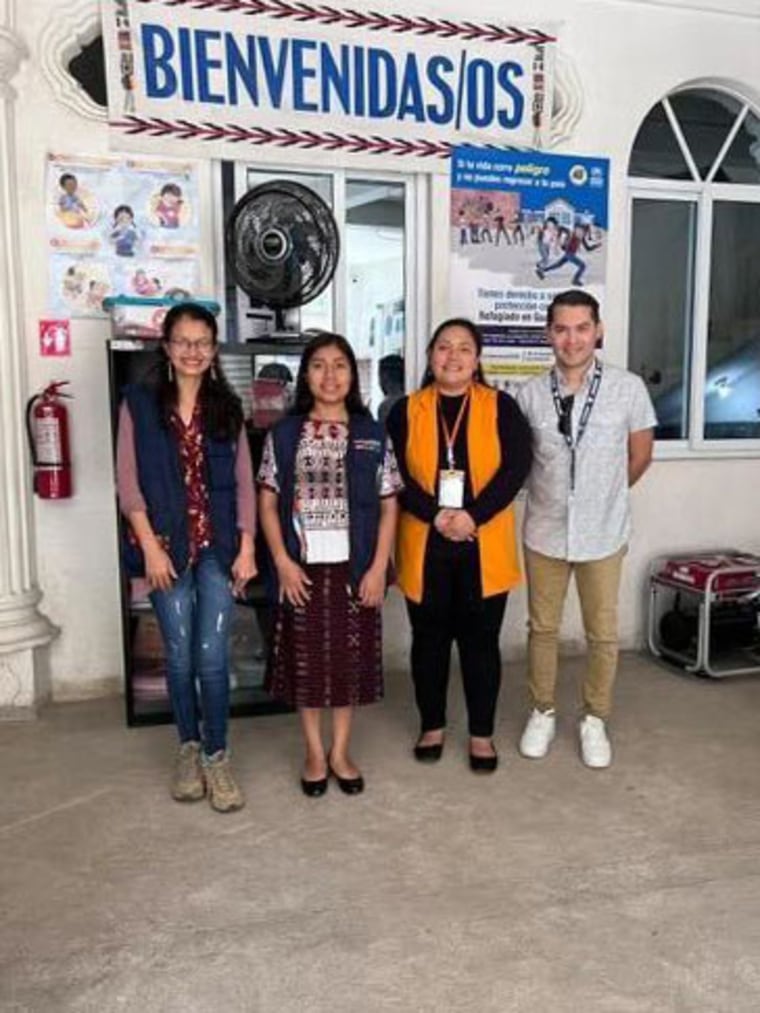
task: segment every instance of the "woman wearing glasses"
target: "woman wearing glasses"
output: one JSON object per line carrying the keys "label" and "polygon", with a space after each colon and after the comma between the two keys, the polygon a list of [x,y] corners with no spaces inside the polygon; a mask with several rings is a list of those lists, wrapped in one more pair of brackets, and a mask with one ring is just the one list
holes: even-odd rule
{"label": "woman wearing glasses", "polygon": [[230,771],[226,737],[229,702],[228,634],[234,598],[256,573],[254,554],[255,503],[252,470],[241,404],[224,377],[217,356],[217,324],[214,316],[199,304],[181,303],[166,313],[154,382],[127,387],[120,411],[117,450],[117,476],[120,507],[129,524],[124,556],[129,576],[146,578],[165,647],[168,688],[179,739],[179,748],[170,790],[176,801],[195,801],[207,795],[212,808],[223,813],[241,808],[245,800]]}
{"label": "woman wearing glasses", "polygon": [[472,771],[492,772],[499,763],[492,739],[501,672],[499,637],[509,590],[521,581],[511,504],[527,475],[531,461],[530,430],[513,398],[484,384],[480,361],[483,339],[476,325],[465,319],[450,319],[438,326],[427,348],[428,364],[421,390],[395,404],[387,421],[405,487],[399,499],[401,509],[396,556],[399,585],[406,597],[412,632],[411,668],[422,728],[413,752],[418,761],[435,762],[442,756],[446,723],[446,703],[451,645],[457,642],[468,716],[469,760]]}

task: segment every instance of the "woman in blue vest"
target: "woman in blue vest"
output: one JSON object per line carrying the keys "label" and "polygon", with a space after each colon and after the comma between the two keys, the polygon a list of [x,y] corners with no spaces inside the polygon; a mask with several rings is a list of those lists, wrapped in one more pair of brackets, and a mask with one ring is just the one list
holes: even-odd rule
{"label": "woman in blue vest", "polygon": [[217,325],[214,315],[193,302],[174,306],[166,315],[154,384],[128,386],[120,412],[117,457],[118,489],[121,509],[129,523],[125,552],[128,574],[147,579],[151,602],[164,640],[168,688],[180,743],[170,790],[176,801],[193,801],[207,795],[213,809],[226,812],[242,808],[245,800],[231,773],[226,739],[229,704],[228,635],[234,597],[256,573],[254,554],[255,499],[251,464],[241,404],[223,376],[217,354]]}
{"label": "woman in blue vest", "polygon": [[[344,794],[359,794],[365,783],[348,752],[354,706],[375,702],[382,696],[381,611],[386,585],[386,574],[395,531],[397,491],[401,488],[393,454],[382,427],[372,419],[361,400],[355,356],[348,342],[339,335],[323,333],[312,338],[301,356],[293,412],[278,422],[268,434],[258,478],[260,486],[259,511],[271,558],[270,589],[277,606],[272,650],[265,684],[272,695],[298,709],[305,742],[305,763],[300,784],[310,798],[324,795],[331,772]],[[329,752],[324,749],[320,714],[325,707],[332,710],[332,740]]]}

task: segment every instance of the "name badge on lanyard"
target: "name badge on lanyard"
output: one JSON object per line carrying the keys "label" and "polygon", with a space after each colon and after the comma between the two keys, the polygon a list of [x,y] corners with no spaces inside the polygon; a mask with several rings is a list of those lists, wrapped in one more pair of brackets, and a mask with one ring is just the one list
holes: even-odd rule
{"label": "name badge on lanyard", "polygon": [[462,509],[464,501],[465,474],[462,470],[449,469],[439,471],[439,483],[438,506],[457,509]]}
{"label": "name badge on lanyard", "polygon": [[438,505],[443,508],[462,509],[464,502],[465,480],[465,472],[455,467],[454,445],[468,405],[470,395],[468,390],[462,402],[452,431],[450,432],[439,400],[438,405],[446,448],[447,468],[439,471],[438,496]]}

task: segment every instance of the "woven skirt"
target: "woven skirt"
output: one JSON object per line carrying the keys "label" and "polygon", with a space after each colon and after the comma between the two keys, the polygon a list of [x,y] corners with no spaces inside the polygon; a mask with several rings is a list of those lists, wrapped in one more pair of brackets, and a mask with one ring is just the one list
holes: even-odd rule
{"label": "woven skirt", "polygon": [[382,660],[381,609],[362,607],[351,592],[348,563],[307,565],[303,567],[312,582],[309,601],[305,607],[295,607],[285,602],[276,608],[271,652],[264,686],[274,698],[296,708],[313,708],[355,706],[377,702],[383,695]]}

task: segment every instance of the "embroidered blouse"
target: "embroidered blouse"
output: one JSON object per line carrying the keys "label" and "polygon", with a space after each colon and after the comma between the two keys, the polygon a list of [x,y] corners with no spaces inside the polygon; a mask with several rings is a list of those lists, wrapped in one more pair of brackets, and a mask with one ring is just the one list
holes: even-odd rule
{"label": "embroidered blouse", "polygon": [[[301,544],[302,556],[307,563],[333,563],[349,559],[349,523],[345,463],[348,440],[348,427],[347,423],[307,419],[304,424],[296,454],[295,504],[293,522]],[[384,497],[397,494],[404,487],[390,441],[386,441],[379,496]],[[267,434],[262,460],[257,479],[260,484],[278,493],[277,468],[271,434]]]}

